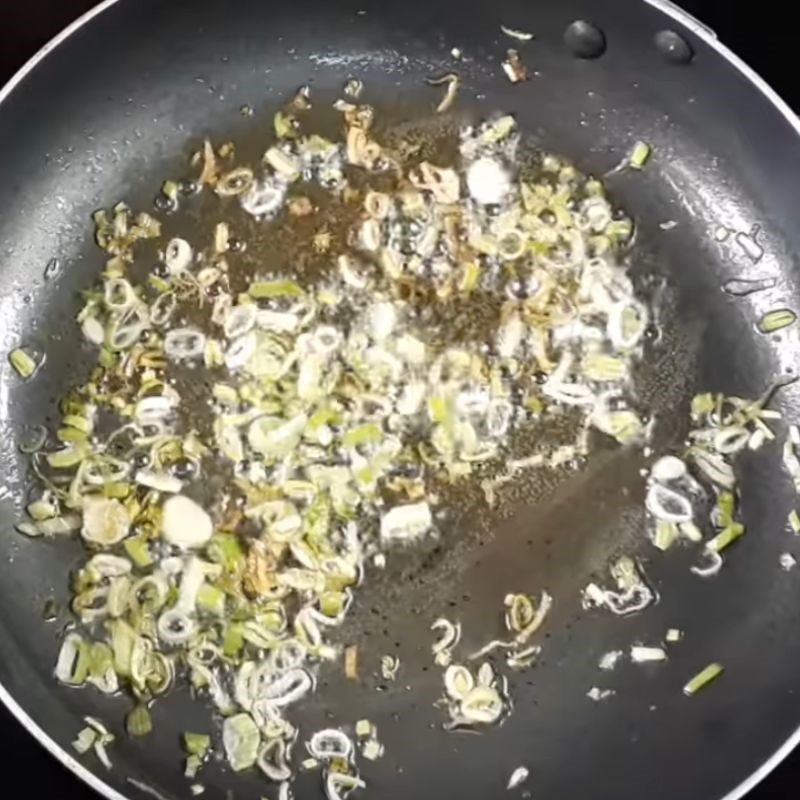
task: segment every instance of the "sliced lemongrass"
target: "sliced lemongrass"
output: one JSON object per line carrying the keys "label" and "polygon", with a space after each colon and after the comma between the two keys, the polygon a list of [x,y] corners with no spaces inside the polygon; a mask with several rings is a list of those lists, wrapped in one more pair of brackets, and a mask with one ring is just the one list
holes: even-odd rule
{"label": "sliced lemongrass", "polygon": [[463,700],[475,686],[475,681],[470,671],[465,667],[461,665],[451,665],[446,670],[444,676],[445,691],[451,699],[459,701]]}
{"label": "sliced lemongrass", "polygon": [[153,303],[150,308],[150,321],[154,326],[159,327],[166,325],[171,319],[174,314],[177,307],[177,299],[173,291],[168,291],[161,294]]}
{"label": "sliced lemongrass", "polygon": [[287,781],[293,776],[291,766],[288,762],[287,745],[282,739],[271,739],[263,746],[256,762],[259,768],[269,780],[276,782]]}
{"label": "sliced lemongrass", "polygon": [[674,456],[664,456],[654,463],[651,468],[651,475],[653,479],[662,483],[677,480],[681,478],[686,474],[687,470],[685,462]]}
{"label": "sliced lemongrass", "polygon": [[225,318],[224,327],[225,336],[230,339],[235,339],[250,332],[256,324],[259,312],[256,306],[251,303],[246,303],[234,307],[229,310]]}
{"label": "sliced lemongrass", "polygon": [[169,358],[176,360],[190,360],[202,358],[205,352],[206,338],[201,331],[191,328],[171,329],[165,337],[164,346],[164,351]]}
{"label": "sliced lemongrass", "polygon": [[193,252],[191,247],[187,241],[177,237],[170,240],[165,250],[164,261],[170,273],[174,275],[179,274],[185,271],[191,266],[193,258]]}
{"label": "sliced lemongrass", "polygon": [[322,762],[328,762],[335,759],[349,760],[354,750],[352,740],[339,729],[325,729],[314,733],[306,746],[309,753],[312,757]]}
{"label": "sliced lemongrass", "polygon": [[656,483],[649,487],[646,498],[646,508],[656,519],[676,523],[691,521],[693,516],[692,504],[688,498],[676,491]]}
{"label": "sliced lemongrass", "polygon": [[459,710],[461,715],[468,723],[491,724],[498,721],[504,711],[504,703],[498,692],[493,688],[485,686],[478,686],[469,692],[465,698],[461,701]]}

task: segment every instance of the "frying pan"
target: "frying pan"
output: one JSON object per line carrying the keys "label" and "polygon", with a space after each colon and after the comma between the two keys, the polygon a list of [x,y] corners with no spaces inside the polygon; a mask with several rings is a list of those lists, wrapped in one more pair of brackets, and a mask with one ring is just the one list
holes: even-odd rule
{"label": "frying pan", "polygon": [[[659,448],[680,444],[685,432],[688,399],[698,389],[754,396],[795,372],[800,348],[796,327],[768,337],[757,333],[754,322],[767,309],[793,305],[798,294],[800,184],[791,174],[800,157],[800,125],[782,101],[698,23],[665,1],[566,0],[532,3],[510,0],[466,6],[456,0],[430,0],[423,4],[347,0],[323,2],[109,0],[74,24],[32,61],[0,95],[0,274],[0,337],[6,352],[23,341],[47,352],[46,365],[32,382],[22,383],[6,363],[0,369],[0,468],[2,536],[0,540],[0,697],[28,730],[79,777],[108,797],[189,797],[181,769],[180,732],[211,728],[209,711],[182,691],[154,709],[155,733],[142,741],[121,736],[122,701],[56,686],[51,673],[67,614],[45,625],[40,612],[47,599],[66,600],[69,572],[80,564],[81,547],[75,542],[30,542],[12,533],[30,477],[17,445],[27,426],[54,416],[56,398],[91,364],[91,353],[75,343],[79,291],[93,281],[102,259],[91,243],[90,214],[124,197],[135,207],[148,207],[163,177],[186,169],[186,156],[201,137],[233,138],[256,153],[268,139],[271,110],[306,82],[320,98],[333,97],[350,75],[364,80],[366,101],[401,117],[429,114],[439,98],[423,79],[455,69],[450,49],[462,49],[460,111],[513,111],[534,145],[565,155],[586,172],[603,175],[641,138],[653,145],[654,157],[643,172],[625,171],[608,179],[614,201],[635,215],[639,227],[631,265],[640,284],[658,288],[661,338],[650,345],[639,388],[654,413]],[[378,726],[388,753],[364,771],[370,795],[386,800],[454,796],[466,800],[499,796],[515,767],[528,767],[530,795],[540,798],[738,798],[766,774],[799,740],[800,583],[778,567],[780,554],[796,548],[784,522],[796,499],[773,446],[745,456],[739,464],[743,514],[748,530],[716,579],[704,581],[689,573],[690,552],[657,554],[643,534],[641,454],[624,450],[603,452],[572,477],[519,487],[509,513],[487,526],[467,492],[437,548],[392,555],[387,573],[362,588],[347,636],[361,645],[364,661],[397,652],[403,665],[401,680],[385,687],[368,669],[358,685],[328,673],[298,719],[305,731],[368,717]],[[463,621],[468,645],[496,636],[502,598],[507,591],[537,592],[544,587],[556,598],[536,668],[511,679],[515,710],[503,726],[478,737],[445,733],[432,703],[441,692],[441,674],[430,665],[430,622],[444,612]],[[660,600],[644,614],[623,619],[580,609],[579,590],[622,553],[636,554]],[[112,771],[72,757],[70,744],[87,714],[103,718],[118,735]],[[600,674],[597,659],[608,650],[659,641],[670,626],[686,632],[666,664],[630,665]],[[508,46],[500,24],[535,32],[537,39],[521,48],[534,77],[522,86],[509,83],[499,67]],[[257,775],[234,777],[214,763],[201,775],[209,797],[270,795]],[[725,664],[725,675],[693,699],[680,692],[685,681],[712,660]],[[773,289],[735,298],[720,287],[738,277],[774,277]],[[799,388],[788,385],[774,400],[789,420],[798,419]],[[293,789],[299,798],[317,796],[319,776],[301,774]],[[616,693],[599,704],[585,696],[593,685]],[[722,243],[713,234],[720,225],[734,232]],[[236,113],[246,103],[257,110],[248,120]]]}

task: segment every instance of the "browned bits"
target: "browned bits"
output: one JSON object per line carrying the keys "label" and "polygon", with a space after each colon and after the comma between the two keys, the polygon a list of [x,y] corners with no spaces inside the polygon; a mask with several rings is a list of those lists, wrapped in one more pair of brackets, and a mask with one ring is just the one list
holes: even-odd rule
{"label": "browned bits", "polygon": [[367,214],[371,217],[378,219],[383,219],[387,217],[390,211],[391,203],[389,196],[383,192],[369,191],[364,198],[364,207]]}
{"label": "browned bits", "polygon": [[204,184],[213,185],[217,182],[219,173],[216,160],[216,156],[213,146],[209,140],[205,140],[202,154],[203,164],[202,171],[198,179],[199,183]]}
{"label": "browned bits", "polygon": [[313,213],[314,209],[313,205],[308,197],[302,196],[290,198],[288,201],[288,210],[290,215],[298,217],[304,217]]}
{"label": "browned bits", "polygon": [[243,582],[243,587],[248,596],[259,597],[267,594],[277,586],[276,570],[278,565],[276,559],[267,549],[265,544],[260,541],[254,541],[251,545],[248,553]]}
{"label": "browned bits", "polygon": [[344,666],[345,676],[349,679],[354,680],[358,680],[358,647],[355,645],[346,647],[344,655]]}
{"label": "browned bits", "polygon": [[507,49],[507,60],[503,62],[503,69],[510,81],[513,83],[521,82],[527,80],[529,76],[527,68],[523,62],[518,51],[514,49]]}
{"label": "browned bits", "polygon": [[323,254],[329,251],[332,243],[332,235],[326,228],[322,228],[314,234],[312,241],[312,246],[314,251],[319,254]]}

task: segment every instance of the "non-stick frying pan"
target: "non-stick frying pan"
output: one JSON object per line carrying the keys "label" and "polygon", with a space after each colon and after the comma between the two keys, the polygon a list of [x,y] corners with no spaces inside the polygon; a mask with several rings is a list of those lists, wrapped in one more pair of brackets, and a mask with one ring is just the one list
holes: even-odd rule
{"label": "non-stick frying pan", "polygon": [[[189,797],[181,771],[180,732],[209,725],[209,712],[182,693],[155,708],[155,734],[141,742],[118,737],[112,770],[72,760],[70,744],[87,713],[103,718],[119,733],[124,706],[116,700],[56,687],[51,671],[66,615],[46,626],[40,613],[47,598],[65,599],[69,573],[81,560],[78,544],[26,541],[12,532],[27,482],[27,465],[16,446],[25,427],[55,413],[55,398],[88,368],[91,355],[75,342],[78,292],[92,281],[102,262],[90,242],[90,213],[123,197],[140,206],[150,204],[164,174],[179,174],[193,145],[203,136],[235,138],[255,151],[267,139],[271,109],[306,82],[322,97],[333,95],[350,75],[365,81],[367,102],[406,118],[427,114],[439,99],[424,78],[454,69],[451,48],[462,49],[460,110],[514,112],[534,144],[573,158],[581,169],[599,175],[614,167],[638,138],[650,142],[655,153],[646,170],[609,177],[611,193],[639,221],[633,272],[650,287],[661,283],[661,340],[652,344],[639,383],[657,418],[661,447],[682,441],[688,399],[698,388],[755,396],[800,366],[797,329],[763,337],[753,323],[768,308],[795,305],[800,278],[798,233],[800,124],[780,100],[701,26],[668,3],[602,0],[382,3],[369,0],[262,2],[111,0],[73,25],[0,94],[0,244],[2,348],[26,342],[46,351],[47,363],[35,380],[22,384],[8,365],[0,367],[0,483],[3,487],[0,547],[0,696],[31,732],[84,780],[110,797],[144,797],[142,783],[162,797]],[[363,588],[349,635],[360,639],[366,659],[395,651],[405,665],[402,680],[379,692],[371,676],[355,685],[330,674],[300,716],[307,729],[369,716],[379,727],[388,754],[366,770],[370,796],[382,798],[497,797],[516,766],[528,766],[530,795],[539,798],[739,798],[800,739],[798,576],[779,569],[779,556],[797,549],[784,521],[795,499],[774,445],[744,458],[739,466],[747,532],[717,579],[704,581],[689,573],[690,553],[657,554],[643,534],[641,455],[623,450],[598,456],[578,476],[521,491],[512,513],[487,530],[466,497],[438,551],[394,556],[385,577]],[[556,597],[539,665],[512,683],[515,711],[502,727],[479,737],[444,733],[432,703],[440,692],[440,673],[429,666],[430,621],[444,611],[461,619],[474,642],[496,631],[498,605],[507,590],[536,592],[543,587]],[[660,596],[658,606],[626,619],[580,611],[579,590],[621,552],[636,553]],[[686,631],[667,664],[628,665],[606,676],[596,662],[607,650],[658,640],[669,626]],[[499,66],[509,42],[500,31],[501,23],[537,34],[523,52],[534,79],[512,86]],[[209,797],[270,795],[257,776],[234,778],[217,764],[202,775]],[[725,676],[693,699],[680,692],[687,678],[712,660],[725,664]],[[720,289],[728,279],[774,276],[774,289],[746,297],[732,297]],[[799,418],[800,387],[788,386],[774,401],[790,420]],[[318,775],[300,776],[295,796],[317,797]],[[586,698],[593,685],[616,692],[601,704]],[[735,232],[722,243],[713,234],[720,225]],[[257,109],[252,119],[236,113],[246,103]]]}

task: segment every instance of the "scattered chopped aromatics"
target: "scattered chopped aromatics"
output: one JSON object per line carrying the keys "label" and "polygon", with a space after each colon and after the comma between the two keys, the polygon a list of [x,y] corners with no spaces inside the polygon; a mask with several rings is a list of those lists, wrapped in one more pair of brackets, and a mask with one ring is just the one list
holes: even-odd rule
{"label": "scattered chopped aromatics", "polygon": [[665,637],[665,641],[668,643],[676,643],[682,640],[683,636],[683,631],[675,628],[671,628],[667,630]]}
{"label": "scattered chopped aromatics", "polygon": [[652,153],[652,149],[650,145],[642,141],[637,141],[634,146],[629,157],[629,166],[634,169],[642,169],[648,161]]}
{"label": "scattered chopped aromatics", "polygon": [[686,695],[690,696],[695,694],[722,674],[724,667],[718,663],[712,663],[695,676],[684,686],[683,690]]}
{"label": "scattered chopped aromatics", "polygon": [[782,569],[786,571],[793,569],[796,565],[797,561],[791,554],[787,553],[783,553],[780,557],[780,564]]}
{"label": "scattered chopped aromatics", "polygon": [[[636,226],[609,203],[603,185],[554,155],[519,158],[522,136],[512,115],[497,115],[442,134],[441,161],[425,161],[412,140],[382,143],[373,107],[360,104],[362,83],[351,77],[334,107],[342,114],[343,137],[333,141],[308,130],[311,89],[303,86],[272,118],[274,134],[258,164],[239,163],[234,143],[205,143],[194,159],[196,180],[164,180],[156,205],[173,214],[200,193],[208,228],[186,238],[162,236],[161,223],[122,204],[95,213],[95,239],[108,258],[98,284],[87,291],[75,328],[95,346],[96,367],[61,399],[55,449],[45,450],[47,435],[30,451],[37,484],[18,529],[31,536],[80,535],[88,554],[73,580],[72,606],[78,625],[64,634],[55,671],[60,682],[133,698],[125,727],[136,737],[151,730],[150,704],[183,680],[217,709],[222,722],[222,749],[233,771],[256,767],[279,786],[279,800],[289,800],[296,729],[290,720],[294,706],[315,690],[318,665],[342,659],[347,678],[358,679],[358,650],[336,638],[361,582],[386,565],[394,549],[435,540],[453,489],[488,486],[487,498],[525,469],[572,471],[589,455],[590,429],[632,447],[650,435],[632,386],[652,314],[628,275],[626,253]],[[512,709],[506,680],[487,662],[477,668],[452,663],[461,634],[458,624],[440,618],[432,655],[442,669],[449,728],[495,725]],[[482,648],[510,669],[528,669],[542,650],[535,639],[553,604],[549,593],[508,595],[505,608],[508,635]],[[684,461],[732,485],[732,471],[718,453],[759,446],[771,438],[763,406],[737,406],[717,439],[695,441]],[[306,767],[320,767],[328,800],[340,800],[364,784],[355,770],[355,747],[340,730],[331,729],[312,736]],[[630,558],[611,567],[617,591],[587,587],[586,601],[623,615],[643,608],[655,598]],[[287,265],[319,261],[319,268],[282,272],[237,230],[235,208],[257,219],[267,241],[297,241]],[[679,500],[660,491],[651,506],[673,517],[663,536],[696,540],[704,536]],[[185,775],[192,782],[212,753],[210,737],[187,733]],[[566,441],[536,436],[532,450],[514,450],[542,420],[570,420]],[[94,728],[78,738],[106,764],[107,731]],[[437,111],[448,111],[456,99],[460,79],[453,72],[434,82],[447,88]],[[510,49],[503,69],[514,83],[529,77],[519,52]],[[369,760],[383,753],[374,730],[358,737],[358,752]],[[24,378],[40,361],[20,349],[10,360]],[[379,668],[384,681],[397,679],[399,659],[384,655]],[[471,325],[475,300],[488,312],[479,327]],[[504,26],[503,33],[524,43],[533,35]],[[177,220],[173,230],[196,231]]]}
{"label": "scattered chopped aromatics", "polygon": [[375,732],[375,727],[369,720],[364,719],[356,721],[355,730],[356,735],[362,738],[372,736]]}
{"label": "scattered chopped aromatics", "polygon": [[28,379],[37,371],[39,364],[35,358],[25,348],[18,348],[10,352],[9,359],[11,365],[18,374],[24,379]]}
{"label": "scattered chopped aromatics", "polygon": [[615,694],[615,691],[610,689],[601,689],[598,687],[592,687],[587,693],[587,697],[593,701],[598,702],[609,698]]}
{"label": "scattered chopped aromatics", "polygon": [[152,732],[153,725],[151,716],[146,706],[139,705],[129,713],[126,719],[126,729],[129,735],[137,737],[145,736]]}
{"label": "scattered chopped aromatics", "polygon": [[797,320],[797,315],[791,310],[786,308],[773,310],[764,314],[760,319],[758,323],[758,328],[761,333],[768,334],[776,332],[793,324]]}
{"label": "scattered chopped aromatics", "polygon": [[790,528],[794,534],[800,534],[800,513],[793,509],[788,515],[788,523]]}

